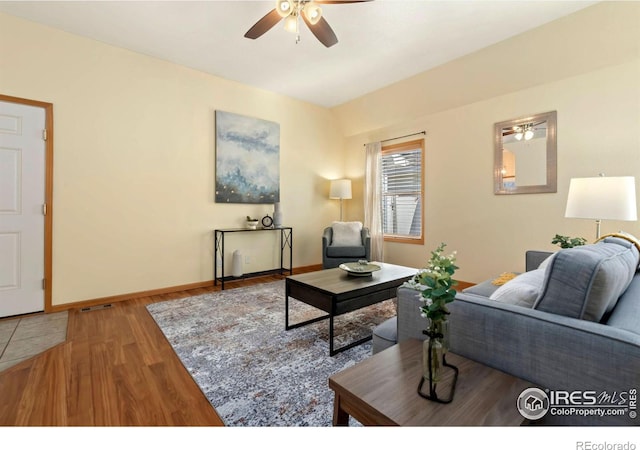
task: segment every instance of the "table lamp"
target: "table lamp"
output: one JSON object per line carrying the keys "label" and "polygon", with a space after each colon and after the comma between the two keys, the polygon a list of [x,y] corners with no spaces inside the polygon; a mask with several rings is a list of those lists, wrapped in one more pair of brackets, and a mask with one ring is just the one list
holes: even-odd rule
{"label": "table lamp", "polygon": [[601,220],[612,220],[633,221],[637,220],[635,178],[631,176],[615,177],[605,177],[602,173],[599,177],[579,178],[570,179],[570,184],[565,214],[566,218],[596,219],[596,240],[600,238],[600,232]]}

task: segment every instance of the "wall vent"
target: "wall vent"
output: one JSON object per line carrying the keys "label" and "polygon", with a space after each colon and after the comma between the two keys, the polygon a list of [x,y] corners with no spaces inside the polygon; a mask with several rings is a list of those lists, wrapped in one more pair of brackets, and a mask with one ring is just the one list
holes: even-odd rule
{"label": "wall vent", "polygon": [[81,312],[85,312],[99,310],[110,308],[111,308],[112,305],[110,304],[103,304],[105,305],[101,305],[88,307],[81,308]]}

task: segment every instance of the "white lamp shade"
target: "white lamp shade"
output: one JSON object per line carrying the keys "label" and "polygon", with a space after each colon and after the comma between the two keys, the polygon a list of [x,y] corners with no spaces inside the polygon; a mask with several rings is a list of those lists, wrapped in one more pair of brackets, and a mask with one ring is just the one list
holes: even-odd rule
{"label": "white lamp shade", "polygon": [[565,214],[565,217],[601,220],[612,220],[633,221],[637,220],[635,178],[630,176],[624,177],[605,177],[571,178]]}
{"label": "white lamp shade", "polygon": [[330,192],[329,199],[351,199],[352,197],[351,180],[347,179],[342,179],[338,180],[332,180],[330,186]]}

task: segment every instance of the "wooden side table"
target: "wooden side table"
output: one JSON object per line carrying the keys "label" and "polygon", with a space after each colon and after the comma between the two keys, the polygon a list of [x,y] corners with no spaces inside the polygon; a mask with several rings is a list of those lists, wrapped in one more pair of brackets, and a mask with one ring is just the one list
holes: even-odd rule
{"label": "wooden side table", "polygon": [[[488,426],[517,426],[525,422],[516,407],[517,398],[524,389],[531,387],[531,383],[454,354],[447,353],[447,361],[459,368],[459,375],[453,401],[449,404],[441,404],[420,397],[416,391],[422,375],[422,341],[411,339],[389,348],[329,378],[329,386],[335,392],[333,425],[348,425],[349,415],[364,425],[405,426]],[[447,383],[446,376],[443,385]]]}

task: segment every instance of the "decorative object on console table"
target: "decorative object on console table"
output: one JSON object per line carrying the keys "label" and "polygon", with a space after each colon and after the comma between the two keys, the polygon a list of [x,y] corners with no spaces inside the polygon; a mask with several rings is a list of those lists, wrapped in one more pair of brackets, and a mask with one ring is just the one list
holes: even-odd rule
{"label": "decorative object on console table", "polygon": [[[271,228],[257,228],[257,223],[255,229],[246,228],[214,229],[214,251],[213,260],[214,268],[213,272],[214,276],[214,287],[220,281],[222,290],[225,289],[225,272],[225,235],[229,234],[244,233],[253,233],[257,236],[261,234],[263,235],[275,232],[279,237],[280,243],[276,246],[279,251],[280,266],[270,270],[250,273],[244,273],[243,277],[262,275],[269,273],[278,273],[283,276],[286,270],[289,275],[293,275],[293,231],[292,227],[281,227],[277,229]],[[288,250],[288,267],[285,267],[285,250]]]}
{"label": "decorative object on console table", "polygon": [[249,216],[246,216],[246,225],[247,229],[253,229],[253,230],[257,229],[259,221],[258,219],[254,219]]}
{"label": "decorative object on console table", "polygon": [[263,228],[273,228],[273,219],[268,215],[267,215],[263,217],[261,221]]}
{"label": "decorative object on console table", "polygon": [[[418,386],[418,393],[423,397],[441,403],[450,403],[453,399],[458,373],[458,368],[446,362],[446,354],[449,344],[447,315],[450,313],[445,305],[454,301],[456,294],[454,287],[457,283],[452,277],[458,267],[455,265],[456,257],[456,251],[447,256],[442,255],[446,244],[442,243],[432,252],[426,268],[418,272],[415,277],[404,285],[421,291],[422,299],[422,304],[419,308],[422,316],[428,320],[428,328],[422,332],[428,337],[423,343],[423,375]],[[436,391],[437,384],[440,380],[445,367],[452,369],[455,373],[449,396],[443,399],[439,398]],[[424,382],[428,382],[429,390],[427,394],[422,391]]]}
{"label": "decorative object on console table", "polygon": [[232,266],[232,276],[235,277],[240,277],[243,275],[242,260],[243,256],[241,251],[236,249],[233,253]]}
{"label": "decorative object on console table", "polygon": [[278,202],[274,203],[273,223],[274,227],[278,228],[282,226],[283,222],[283,214],[281,210],[281,206],[280,202]]}

